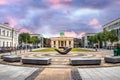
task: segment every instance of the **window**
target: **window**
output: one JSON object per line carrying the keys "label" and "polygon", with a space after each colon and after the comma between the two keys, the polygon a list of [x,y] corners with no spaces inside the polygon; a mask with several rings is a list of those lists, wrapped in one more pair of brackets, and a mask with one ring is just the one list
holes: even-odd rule
{"label": "window", "polygon": [[3,40],[3,47],[5,47],[5,42]]}
{"label": "window", "polygon": [[1,40],[0,42],[0,48],[1,46]]}
{"label": "window", "polygon": [[120,26],[120,22],[118,22],[109,26],[107,27],[110,29],[116,28]]}
{"label": "window", "polygon": [[56,43],[56,41],[54,41],[54,46]]}
{"label": "window", "polygon": [[11,48],[12,44],[10,41],[10,46]]}
{"label": "window", "polygon": [[10,32],[10,37],[12,37],[12,32]]}
{"label": "window", "polygon": [[69,41],[69,47],[71,47],[71,41]]}
{"label": "window", "polygon": [[9,31],[7,31],[7,36],[9,36]]}
{"label": "window", "polygon": [[0,36],[1,34],[1,28],[0,30]]}
{"label": "window", "polygon": [[8,46],[8,41],[7,43],[7,48]]}
{"label": "window", "polygon": [[5,36],[5,30],[2,31],[4,36]]}

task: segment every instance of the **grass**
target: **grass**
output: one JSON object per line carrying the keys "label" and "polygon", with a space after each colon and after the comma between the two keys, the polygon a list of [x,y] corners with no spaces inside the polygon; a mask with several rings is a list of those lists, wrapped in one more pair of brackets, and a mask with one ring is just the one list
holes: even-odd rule
{"label": "grass", "polygon": [[[96,52],[92,50],[89,50],[78,48],[72,48],[71,52]],[[55,48],[45,48],[47,49],[37,50],[32,51],[34,52],[57,52],[53,49]]]}

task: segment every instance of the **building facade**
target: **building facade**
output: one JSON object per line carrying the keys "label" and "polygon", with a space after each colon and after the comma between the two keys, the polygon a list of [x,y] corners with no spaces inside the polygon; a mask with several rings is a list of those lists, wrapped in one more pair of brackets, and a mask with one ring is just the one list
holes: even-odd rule
{"label": "building facade", "polygon": [[48,47],[47,48],[51,47],[51,39],[49,38],[45,38],[45,42],[44,40],[45,44],[44,42],[44,47]]}
{"label": "building facade", "polygon": [[[119,39],[119,44],[120,42],[120,18],[115,20],[114,20],[108,23],[103,26],[103,30],[112,31],[110,30],[115,30],[117,34]],[[107,42],[107,46],[111,45],[110,44],[110,42]],[[117,42],[112,43],[115,44]]]}
{"label": "building facade", "polygon": [[86,33],[82,35],[82,47],[92,47],[93,45],[89,40],[90,37],[95,35],[97,33]]}
{"label": "building facade", "polygon": [[[44,37],[40,34],[30,34],[30,37],[38,37],[38,38],[40,41],[39,45],[38,43],[37,46],[42,47],[44,47]],[[34,46],[34,45],[33,44],[33,46]]]}
{"label": "building facade", "polygon": [[75,44],[73,43],[77,43],[75,41],[76,39],[72,37],[65,37],[64,32],[61,32],[60,35],[60,37],[52,37],[51,40],[51,47],[53,48],[66,47],[73,47],[71,48],[75,47]]}
{"label": "building facade", "polygon": [[9,24],[0,24],[0,47],[17,47],[18,45],[18,33],[15,29],[10,27]]}

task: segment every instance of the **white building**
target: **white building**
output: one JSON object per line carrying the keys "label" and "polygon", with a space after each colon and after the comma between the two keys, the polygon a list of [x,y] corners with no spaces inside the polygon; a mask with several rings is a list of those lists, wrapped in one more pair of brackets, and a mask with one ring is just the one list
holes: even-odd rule
{"label": "white building", "polygon": [[[119,41],[120,43],[120,18],[117,19],[112,21],[108,23],[103,26],[103,30],[111,31],[112,30],[116,30],[116,31],[118,35]],[[111,43],[109,42],[107,42],[107,46],[111,45]],[[116,42],[113,43],[113,44],[114,45]]]}
{"label": "white building", "polygon": [[18,45],[18,32],[13,28],[12,28],[7,24],[0,24],[0,47],[17,47]]}
{"label": "white building", "polygon": [[97,33],[86,33],[82,35],[82,47],[92,47],[92,43],[88,41],[90,40],[89,39],[90,37],[95,35]]}

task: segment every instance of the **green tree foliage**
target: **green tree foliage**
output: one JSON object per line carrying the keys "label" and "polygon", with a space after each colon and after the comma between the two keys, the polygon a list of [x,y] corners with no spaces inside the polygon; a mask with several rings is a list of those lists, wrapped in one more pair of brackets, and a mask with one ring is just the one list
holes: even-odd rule
{"label": "green tree foliage", "polygon": [[111,43],[112,44],[114,43],[112,42],[118,41],[118,36],[115,30],[111,30],[109,33],[109,40]]}
{"label": "green tree foliage", "polygon": [[105,42],[109,40],[109,34],[110,32],[105,30],[104,32],[103,30],[102,37],[104,39],[101,39]]}
{"label": "green tree foliage", "polygon": [[19,36],[19,42],[20,42],[23,43],[21,42],[28,43],[30,40],[30,34],[28,33],[21,33]]}
{"label": "green tree foliage", "polygon": [[30,43],[37,46],[38,44],[39,42],[40,44],[40,39],[38,37],[34,36],[32,37],[30,37],[30,39],[29,43]]}
{"label": "green tree foliage", "polygon": [[91,36],[88,40],[93,43],[97,43],[98,41],[97,35],[93,35],[95,36]]}
{"label": "green tree foliage", "polygon": [[95,43],[99,43],[100,46],[102,46],[102,42],[105,42],[110,41],[111,43],[111,44],[116,41],[118,41],[118,36],[115,30],[110,30],[112,31],[104,31],[95,35],[90,37],[89,40],[91,42]]}

